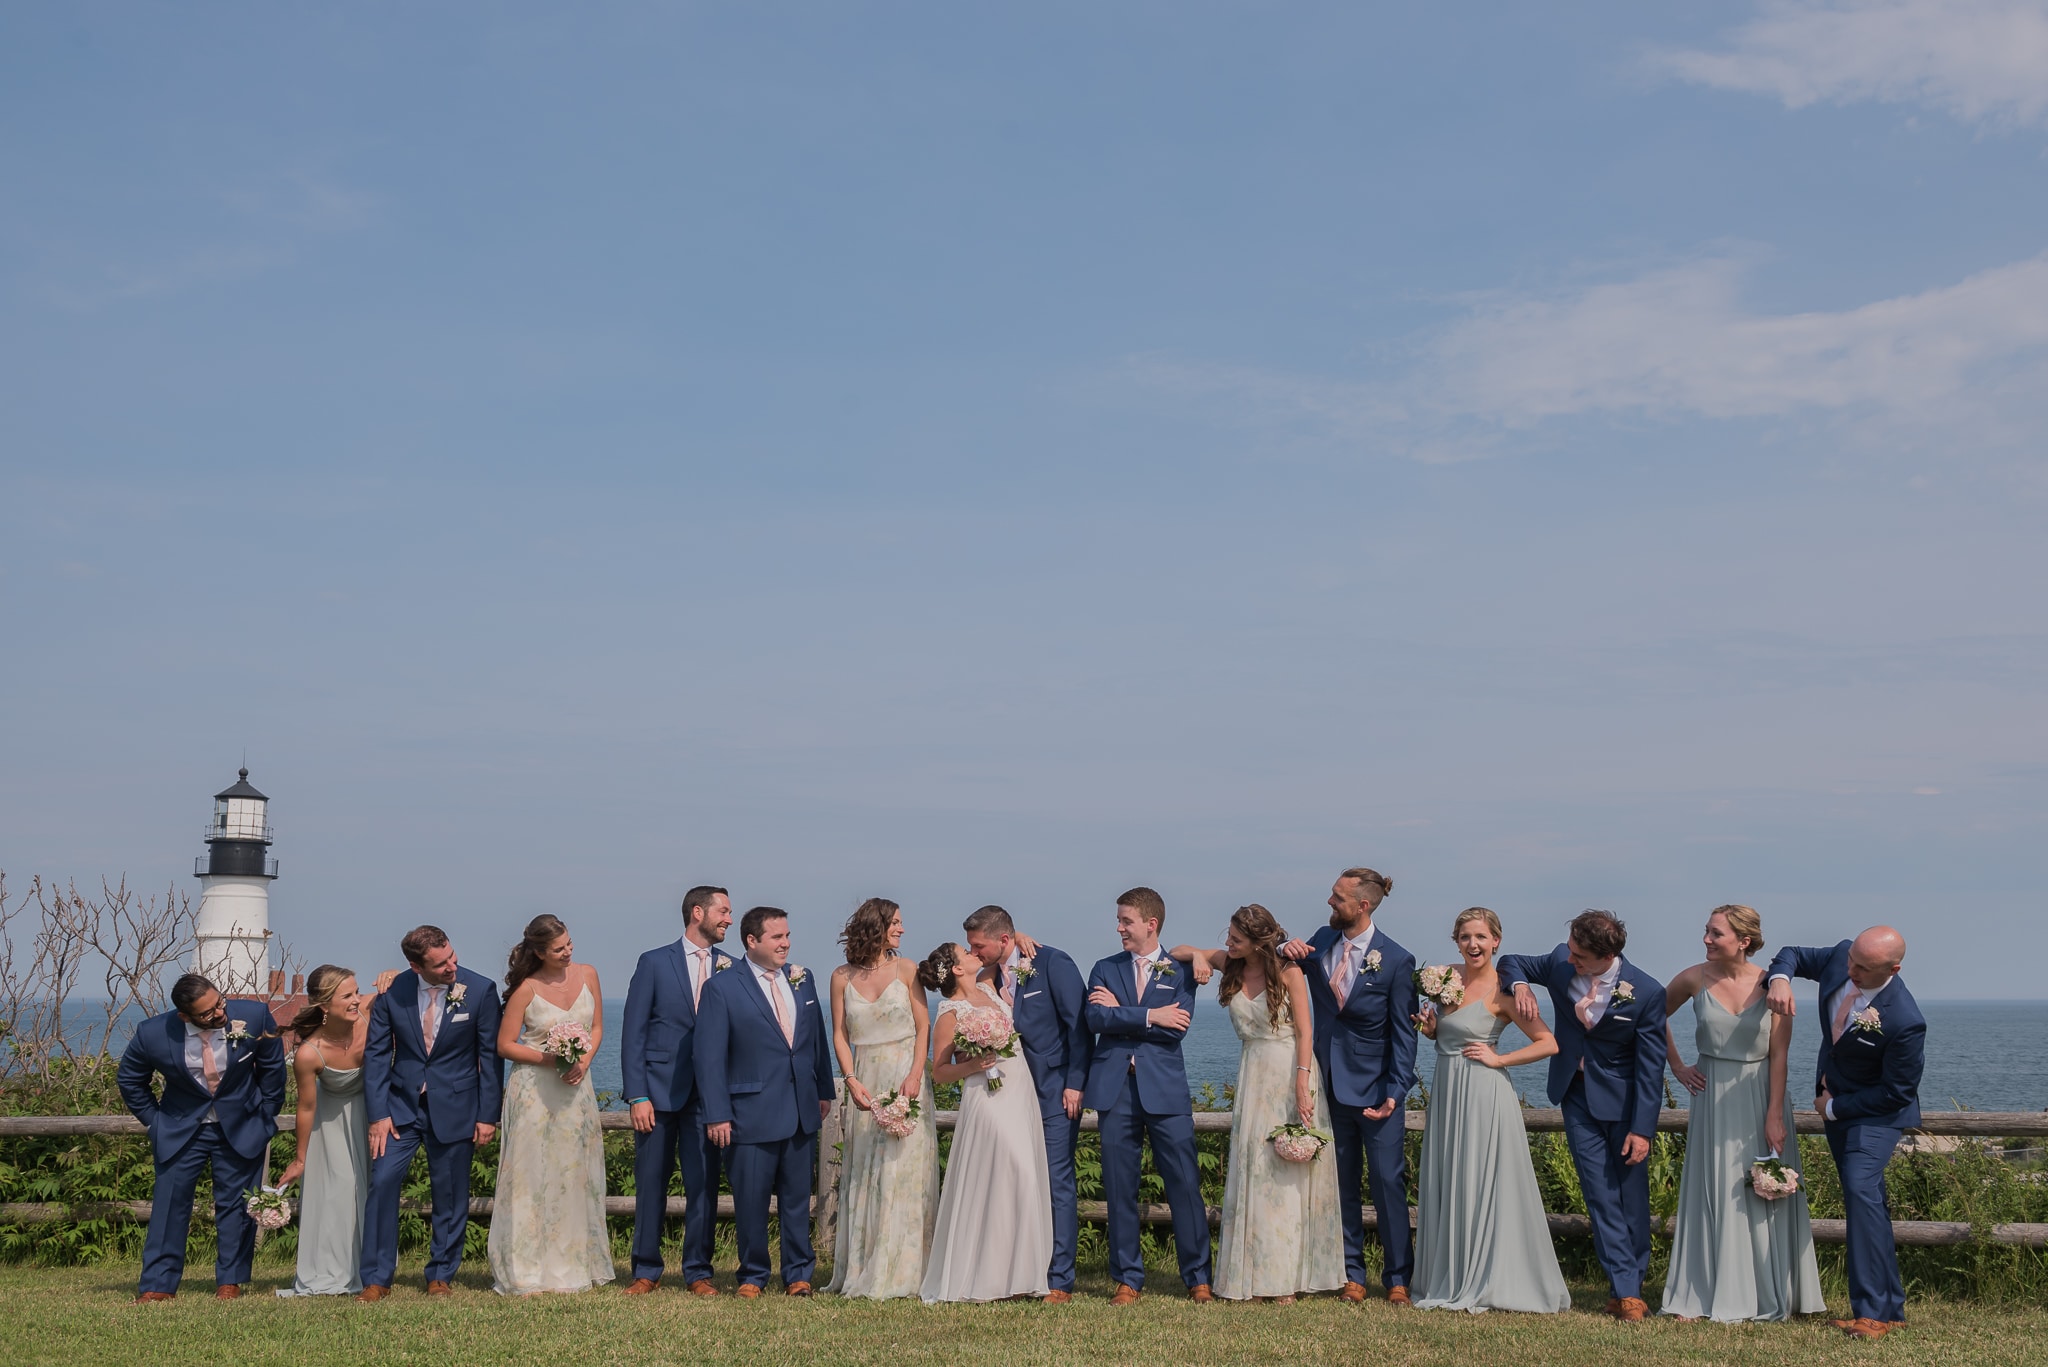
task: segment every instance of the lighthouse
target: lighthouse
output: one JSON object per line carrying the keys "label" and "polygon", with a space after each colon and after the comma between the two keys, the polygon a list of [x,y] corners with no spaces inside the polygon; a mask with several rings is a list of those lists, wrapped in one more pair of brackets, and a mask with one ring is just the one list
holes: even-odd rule
{"label": "lighthouse", "polygon": [[196,920],[196,951],[193,969],[209,978],[225,996],[267,996],[271,990],[268,886],[278,873],[277,861],[268,855],[272,832],[267,822],[267,798],[249,783],[246,766],[240,770],[237,782],[215,796],[213,817],[204,838],[209,851],[197,859],[194,872],[203,885]]}

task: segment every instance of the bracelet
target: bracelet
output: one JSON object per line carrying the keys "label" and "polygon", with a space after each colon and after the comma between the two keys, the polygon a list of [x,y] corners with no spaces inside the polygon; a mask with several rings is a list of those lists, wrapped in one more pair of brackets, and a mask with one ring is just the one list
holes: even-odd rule
{"label": "bracelet", "polygon": [[1306,1073],[1313,1071],[1311,1067],[1297,1065],[1297,1071]]}

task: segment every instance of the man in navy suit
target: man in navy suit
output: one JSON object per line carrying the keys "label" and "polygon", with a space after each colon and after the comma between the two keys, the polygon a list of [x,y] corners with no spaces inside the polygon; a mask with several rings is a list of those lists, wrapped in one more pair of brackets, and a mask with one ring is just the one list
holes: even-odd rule
{"label": "man in navy suit", "polygon": [[1570,923],[1569,938],[1548,956],[1502,955],[1496,964],[1500,984],[1513,993],[1516,1016],[1527,1023],[1541,1018],[1533,987],[1545,987],[1551,994],[1558,1051],[1549,1064],[1549,1098],[1562,1107],[1568,1141],[1591,1222],[1596,1255],[1611,1282],[1607,1312],[1626,1323],[1640,1321],[1648,1311],[1640,1292],[1652,1251],[1647,1160],[1657,1124],[1667,1052],[1664,985],[1624,959],[1626,926],[1608,912],[1588,909]]}
{"label": "man in navy suit", "polygon": [[970,951],[997,975],[995,985],[1010,1008],[1038,1096],[1048,1161],[1054,1238],[1045,1303],[1056,1304],[1071,1302],[1078,1235],[1077,1198],[1074,1160],[1085,1085],[1093,1044],[1084,1016],[1086,990],[1074,961],[1061,950],[1040,943],[1028,959],[1018,948],[1013,920],[1002,906],[981,906],[962,923]]}
{"label": "man in navy suit", "polygon": [[1415,1083],[1416,1005],[1413,956],[1375,926],[1374,913],[1391,889],[1391,880],[1369,868],[1355,866],[1338,876],[1328,900],[1331,921],[1308,941],[1291,941],[1282,952],[1303,961],[1313,1011],[1315,1056],[1322,1070],[1330,1106],[1345,1247],[1346,1281],[1340,1297],[1354,1303],[1366,1298],[1363,1205],[1368,1189],[1375,1209],[1383,1260],[1381,1280],[1391,1304],[1410,1305],[1408,1283],[1413,1273],[1413,1238],[1408,1216],[1405,1158],[1405,1099]]}
{"label": "man in navy suit", "polygon": [[432,1197],[432,1234],[425,1276],[428,1295],[447,1295],[461,1261],[469,1213],[470,1172],[474,1149],[494,1138],[501,1105],[502,1077],[497,1045],[502,1006],[493,981],[460,965],[446,933],[426,924],[403,936],[400,947],[409,965],[372,1004],[363,1065],[369,1119],[370,1185],[365,1211],[359,1300],[376,1301],[388,1296],[397,1263],[399,1199],[415,1152],[425,1145]]}
{"label": "man in navy suit", "polygon": [[1924,1064],[1926,1022],[1899,973],[1906,947],[1902,934],[1889,927],[1873,927],[1831,948],[1784,947],[1771,961],[1768,1003],[1772,1011],[1790,1018],[1795,1008],[1791,976],[1818,981],[1823,1020],[1816,1080],[1816,1109],[1824,1116],[1826,1137],[1840,1177],[1848,1229],[1847,1250],[1851,1318],[1831,1322],[1854,1337],[1876,1339],[1904,1322],[1904,1291],[1898,1266],[1884,1179],[1885,1170],[1903,1130],[1921,1123],[1917,1095]]}
{"label": "man in navy suit", "polygon": [[[152,1206],[136,1303],[172,1300],[181,1282],[195,1190],[202,1172],[212,1169],[217,1236],[216,1295],[234,1300],[250,1277],[256,1229],[245,1208],[246,1196],[266,1177],[268,1147],[285,1094],[286,1069],[278,1030],[266,1006],[251,1000],[227,1001],[203,975],[183,974],[170,993],[174,1010],[142,1021],[124,1051],[116,1077],[125,1105],[149,1132],[155,1169]],[[150,1087],[153,1075],[162,1079],[161,1098]]]}
{"label": "man in navy suit", "polygon": [[695,1077],[707,1139],[727,1154],[740,1261],[738,1295],[749,1299],[760,1296],[771,1268],[767,1232],[770,1196],[775,1200],[781,1232],[781,1273],[789,1295],[810,1296],[815,1259],[809,1227],[818,1131],[837,1093],[813,974],[788,962],[791,936],[786,911],[772,907],[754,907],[741,920],[744,959],[730,969],[714,973],[699,1004],[694,1044]]}
{"label": "man in navy suit", "polygon": [[1159,935],[1166,912],[1159,893],[1140,886],[1118,897],[1115,924],[1126,951],[1101,960],[1093,968],[1085,1013],[1086,1026],[1096,1037],[1084,1092],[1084,1105],[1098,1112],[1111,1277],[1116,1283],[1111,1305],[1127,1305],[1138,1299],[1144,1280],[1138,1212],[1142,1143],[1147,1139],[1170,1206],[1179,1271],[1195,1302],[1211,1302],[1209,1226],[1200,1186],[1191,1103],[1180,1046],[1190,1023],[1195,990],[1192,973],[1159,950]]}
{"label": "man in navy suit", "polygon": [[625,1002],[622,1054],[623,1085],[635,1134],[636,1205],[632,1253],[634,1278],[626,1294],[654,1292],[664,1270],[661,1243],[670,1177],[680,1165],[686,1203],[682,1271],[685,1288],[700,1296],[716,1295],[711,1278],[720,1150],[706,1138],[694,1068],[694,1040],[700,1000],[713,974],[736,962],[721,946],[733,918],[727,889],[705,885],[692,888],[683,898],[684,934],[676,943],[645,952],[639,959]]}

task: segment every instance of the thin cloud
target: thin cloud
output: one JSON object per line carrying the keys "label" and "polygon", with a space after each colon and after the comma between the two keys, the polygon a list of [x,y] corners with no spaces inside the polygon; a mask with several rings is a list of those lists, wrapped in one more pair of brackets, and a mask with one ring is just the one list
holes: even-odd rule
{"label": "thin cloud", "polygon": [[1714,88],[1772,96],[1794,109],[1825,101],[1841,104],[1865,101],[1921,104],[1967,121],[1997,126],[2048,126],[2048,2],[2033,0],[1780,0],[1731,32],[1721,50],[1669,49],[1653,53],[1647,61],[1655,73]]}

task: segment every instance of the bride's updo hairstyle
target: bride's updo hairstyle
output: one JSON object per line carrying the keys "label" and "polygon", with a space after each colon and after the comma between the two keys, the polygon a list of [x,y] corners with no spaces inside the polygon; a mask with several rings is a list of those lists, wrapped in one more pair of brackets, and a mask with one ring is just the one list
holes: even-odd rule
{"label": "bride's updo hairstyle", "polygon": [[846,962],[855,969],[869,969],[896,955],[888,946],[889,929],[900,909],[897,903],[884,898],[868,898],[856,909],[843,928],[839,941],[844,948]]}
{"label": "bride's updo hairstyle", "polygon": [[1265,1000],[1271,1025],[1277,1030],[1289,1008],[1289,995],[1283,976],[1283,966],[1276,950],[1286,937],[1284,930],[1269,910],[1258,904],[1248,904],[1239,908],[1231,917],[1230,924],[1249,945],[1244,958],[1226,958],[1219,986],[1219,1001],[1226,1004],[1242,990],[1247,963],[1257,962],[1265,978]]}
{"label": "bride's updo hairstyle", "polygon": [[525,928],[521,942],[514,946],[510,954],[506,980],[508,994],[541,969],[545,952],[552,943],[568,932],[565,923],[553,915],[544,913],[532,919]]}
{"label": "bride's updo hairstyle", "polygon": [[918,966],[917,977],[921,986],[930,991],[950,996],[954,978],[953,971],[959,963],[958,946],[949,942],[943,943],[931,952]]}
{"label": "bride's updo hairstyle", "polygon": [[323,964],[313,969],[306,981],[307,1005],[297,1013],[287,1028],[302,1041],[320,1029],[325,1022],[330,1004],[340,985],[355,976],[352,969],[330,964]]}

